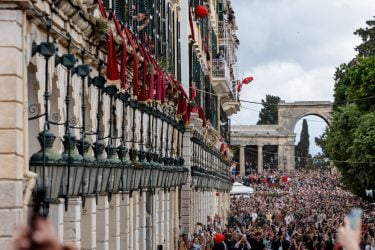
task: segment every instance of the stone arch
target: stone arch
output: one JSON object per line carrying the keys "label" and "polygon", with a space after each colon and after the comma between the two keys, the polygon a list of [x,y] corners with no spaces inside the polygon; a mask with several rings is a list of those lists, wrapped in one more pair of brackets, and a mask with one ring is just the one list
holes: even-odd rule
{"label": "stone arch", "polygon": [[278,163],[278,169],[284,171],[293,171],[295,168],[295,135],[294,130],[297,122],[304,117],[310,115],[315,115],[321,118],[330,125],[332,118],[332,103],[328,101],[310,101],[287,103],[285,101],[281,101],[278,106],[278,125],[247,125],[243,126],[239,125],[235,126],[231,126],[231,144],[240,146],[240,166],[244,158],[244,147],[248,145],[258,145],[258,162],[262,162],[258,168],[258,172],[263,172],[263,161],[261,157],[263,146],[269,144],[278,145],[278,151],[277,155]]}
{"label": "stone arch", "polygon": [[302,102],[286,103],[282,101],[278,106],[278,124],[281,130],[286,134],[293,135],[295,127],[298,121],[304,117],[309,115],[313,115],[317,116],[322,118],[329,126],[332,118],[331,112],[332,112],[332,102],[320,102],[314,101],[306,102]]}

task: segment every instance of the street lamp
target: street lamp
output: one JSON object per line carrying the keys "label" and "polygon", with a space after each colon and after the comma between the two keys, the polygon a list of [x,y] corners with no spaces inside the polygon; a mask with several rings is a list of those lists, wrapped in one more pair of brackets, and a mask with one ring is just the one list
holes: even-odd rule
{"label": "street lamp", "polygon": [[30,170],[38,174],[37,185],[37,190],[46,190],[46,197],[47,201],[57,201],[60,196],[60,190],[63,178],[65,167],[62,161],[61,155],[58,154],[53,151],[52,147],[56,137],[50,130],[45,130],[39,133],[38,139],[41,146],[41,150],[34,154],[32,156],[30,160]]}

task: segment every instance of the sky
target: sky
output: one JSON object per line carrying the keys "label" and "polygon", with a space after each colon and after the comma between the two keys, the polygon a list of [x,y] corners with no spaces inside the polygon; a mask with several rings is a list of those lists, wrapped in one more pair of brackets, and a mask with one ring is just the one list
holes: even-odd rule
{"label": "sky", "polygon": [[[350,61],[355,55],[354,48],[362,41],[352,33],[360,27],[366,27],[366,20],[372,19],[375,14],[375,0],[232,0],[232,5],[234,9],[238,28],[237,35],[240,41],[238,55],[237,72],[238,78],[253,76],[254,80],[251,84],[243,86],[240,99],[245,100],[259,102],[268,94],[277,95],[287,102],[302,101],[333,101],[334,71],[342,63]],[[256,123],[261,105],[242,103],[241,111],[230,117],[232,124],[244,125]],[[314,116],[304,117],[308,120],[310,139],[310,152],[314,155],[321,150],[314,144],[314,137],[321,135],[327,125],[321,118]],[[298,142],[303,120],[299,120],[294,131],[297,135],[296,142]]]}

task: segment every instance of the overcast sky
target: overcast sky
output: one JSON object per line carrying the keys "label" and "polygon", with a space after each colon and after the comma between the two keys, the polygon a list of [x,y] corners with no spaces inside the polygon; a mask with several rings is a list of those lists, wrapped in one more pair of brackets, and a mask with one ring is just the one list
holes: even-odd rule
{"label": "overcast sky", "polygon": [[[238,56],[238,78],[253,76],[255,80],[249,85],[243,87],[240,99],[259,102],[267,94],[280,96],[282,100],[289,102],[297,101],[324,100],[333,100],[333,75],[337,66],[352,59],[355,54],[354,47],[360,43],[360,39],[352,33],[358,28],[366,26],[365,21],[375,16],[375,0],[232,0],[238,27],[237,35],[240,41]],[[232,124],[255,124],[258,118],[258,113],[254,110],[260,110],[262,106],[242,103],[242,110],[237,114],[232,116]],[[320,135],[326,125],[319,117],[308,117],[310,140],[310,151],[314,154],[319,151],[313,142],[313,138]],[[296,126],[295,133],[300,134],[302,120]]]}

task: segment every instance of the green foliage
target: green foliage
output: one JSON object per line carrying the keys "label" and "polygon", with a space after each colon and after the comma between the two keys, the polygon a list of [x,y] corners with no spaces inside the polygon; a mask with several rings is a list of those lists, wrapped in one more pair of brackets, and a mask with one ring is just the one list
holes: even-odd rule
{"label": "green foliage", "polygon": [[278,122],[278,117],[277,104],[281,101],[280,97],[271,95],[266,95],[266,100],[262,99],[262,103],[263,107],[260,112],[259,114],[259,118],[257,123],[258,125],[277,124]]}
{"label": "green foliage", "polygon": [[375,63],[375,20],[367,21],[368,27],[364,29],[359,29],[354,33],[361,37],[363,42],[356,49],[359,53],[350,63],[340,65],[335,74],[335,94],[333,118],[331,125],[322,136],[316,140],[322,147],[325,154],[331,159],[337,161],[335,164],[341,172],[344,184],[354,192],[361,195],[366,188],[370,188],[375,189],[375,100]]}
{"label": "green foliage", "polygon": [[365,28],[366,29],[361,28],[355,31],[354,34],[359,35],[362,39],[362,43],[358,46],[356,48],[356,52],[357,50],[359,56],[375,56],[375,20],[370,20],[365,23],[369,26]]}
{"label": "green foliage", "polygon": [[300,136],[300,140],[296,148],[296,157],[297,155],[296,163],[297,167],[304,168],[302,167],[306,167],[307,162],[307,158],[309,155],[309,140],[308,125],[306,119],[304,119]]}

